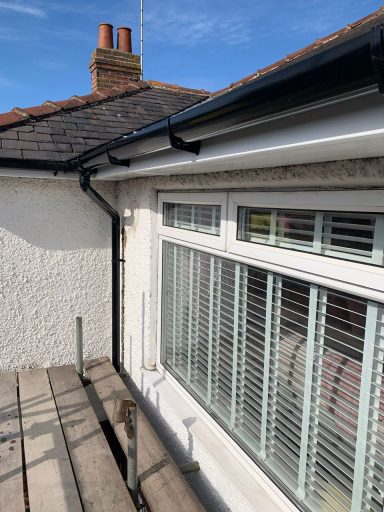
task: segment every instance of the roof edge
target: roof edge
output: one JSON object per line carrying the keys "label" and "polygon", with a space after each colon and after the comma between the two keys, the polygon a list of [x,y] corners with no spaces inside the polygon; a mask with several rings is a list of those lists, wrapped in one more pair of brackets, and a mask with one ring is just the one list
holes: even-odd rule
{"label": "roof edge", "polygon": [[203,102],[182,112],[167,117],[153,124],[85,152],[79,157],[78,162],[84,164],[105,153],[111,163],[118,163],[109,152],[114,149],[130,146],[131,149],[125,160],[170,148],[192,151],[189,143],[203,140],[221,133],[227,133],[277,115],[307,106],[352,96],[358,92],[376,90],[384,94],[384,32],[383,25],[375,25],[370,31],[366,31],[353,38],[275,71],[259,80],[252,81],[223,95],[217,96],[207,102]]}

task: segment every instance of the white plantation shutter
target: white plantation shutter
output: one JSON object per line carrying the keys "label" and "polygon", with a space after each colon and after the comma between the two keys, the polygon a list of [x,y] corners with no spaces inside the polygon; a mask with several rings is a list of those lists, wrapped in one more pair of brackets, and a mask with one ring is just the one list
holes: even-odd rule
{"label": "white plantation shutter", "polygon": [[164,241],[163,246],[163,307],[162,344],[163,364],[227,431],[285,490],[303,508],[310,511],[353,512],[361,511],[382,512],[384,495],[383,479],[384,461],[384,402],[383,379],[384,343],[384,311],[380,304],[258,268]]}
{"label": "white plantation shutter", "polygon": [[250,207],[239,207],[238,216],[238,231],[237,236],[239,240],[320,254],[328,256],[378,265],[383,265],[384,235],[384,215],[380,214],[353,212],[318,212],[304,210],[262,209]]}

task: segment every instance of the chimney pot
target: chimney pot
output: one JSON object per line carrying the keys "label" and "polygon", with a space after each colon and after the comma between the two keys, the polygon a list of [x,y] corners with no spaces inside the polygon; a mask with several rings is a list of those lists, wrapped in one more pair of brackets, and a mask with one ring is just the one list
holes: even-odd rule
{"label": "chimney pot", "polygon": [[132,53],[132,48],[131,29],[127,27],[119,27],[117,30],[118,33],[117,38],[117,48],[120,50],[125,52]]}
{"label": "chimney pot", "polygon": [[99,26],[98,47],[99,48],[113,48],[113,27],[111,24],[105,23],[100,23]]}
{"label": "chimney pot", "polygon": [[117,48],[113,48],[113,26],[104,22],[99,25],[99,34],[98,47],[92,52],[91,59],[89,66],[91,74],[92,86],[92,92],[101,91],[117,87],[123,89],[135,82],[141,79],[141,69],[140,56],[132,53],[131,29],[126,27],[118,27],[118,37]]}

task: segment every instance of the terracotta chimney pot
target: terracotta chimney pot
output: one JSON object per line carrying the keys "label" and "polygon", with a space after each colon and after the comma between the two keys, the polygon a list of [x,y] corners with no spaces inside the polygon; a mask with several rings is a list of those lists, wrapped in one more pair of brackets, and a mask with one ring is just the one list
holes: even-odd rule
{"label": "terracotta chimney pot", "polygon": [[117,42],[117,48],[122,51],[130,53],[132,53],[131,29],[127,27],[120,27],[116,30],[118,31]]}
{"label": "terracotta chimney pot", "polygon": [[105,23],[100,23],[99,26],[98,47],[99,48],[108,48],[112,49],[114,47],[113,44],[113,27],[111,24]]}

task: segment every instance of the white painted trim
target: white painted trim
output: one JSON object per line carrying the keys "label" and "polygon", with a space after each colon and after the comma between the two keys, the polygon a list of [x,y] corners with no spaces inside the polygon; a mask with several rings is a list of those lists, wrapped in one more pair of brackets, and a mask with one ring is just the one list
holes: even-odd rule
{"label": "white painted trim", "polygon": [[327,191],[295,191],[273,192],[233,192],[229,193],[229,207],[231,211],[237,206],[244,206],[266,208],[283,208],[315,210],[374,212],[384,212],[384,190],[375,190]]}
{"label": "white painted trim", "polygon": [[315,283],[320,284],[380,301],[384,301],[384,268],[339,258],[334,258],[314,253],[237,240],[237,210],[239,206],[278,208],[307,209],[313,211],[323,210],[341,211],[384,212],[384,192],[380,190],[363,190],[355,191],[252,192],[239,192],[229,193],[228,206],[227,247],[228,253],[242,257],[249,258],[249,264],[288,274]]}
{"label": "white painted trim", "polygon": [[[379,94],[353,99],[340,104],[332,105],[320,110],[297,114],[292,117],[273,121],[260,125],[240,129],[234,132],[214,136],[203,141],[199,156],[167,149],[133,159],[129,169],[110,167],[98,170],[97,179],[125,179],[140,176],[168,175],[213,172],[240,169],[251,169],[329,161],[384,156],[384,105]],[[117,155],[121,158],[127,157],[127,148],[120,148]]]}
{"label": "white painted trim", "polygon": [[[256,257],[254,248],[256,244],[252,244],[252,256],[247,255],[243,249],[237,252],[233,251],[226,253],[222,251],[175,238],[162,235],[160,239],[184,246],[238,262],[250,265],[302,280],[373,300],[384,302],[384,269],[342,260],[331,259],[326,257],[275,248],[275,253],[263,247],[264,253],[258,251]],[[357,267],[364,272],[359,279],[350,271]],[[306,269],[303,268],[306,257],[313,260],[306,264]],[[313,272],[319,272],[321,267],[322,275]],[[282,263],[283,255],[286,262]]]}

